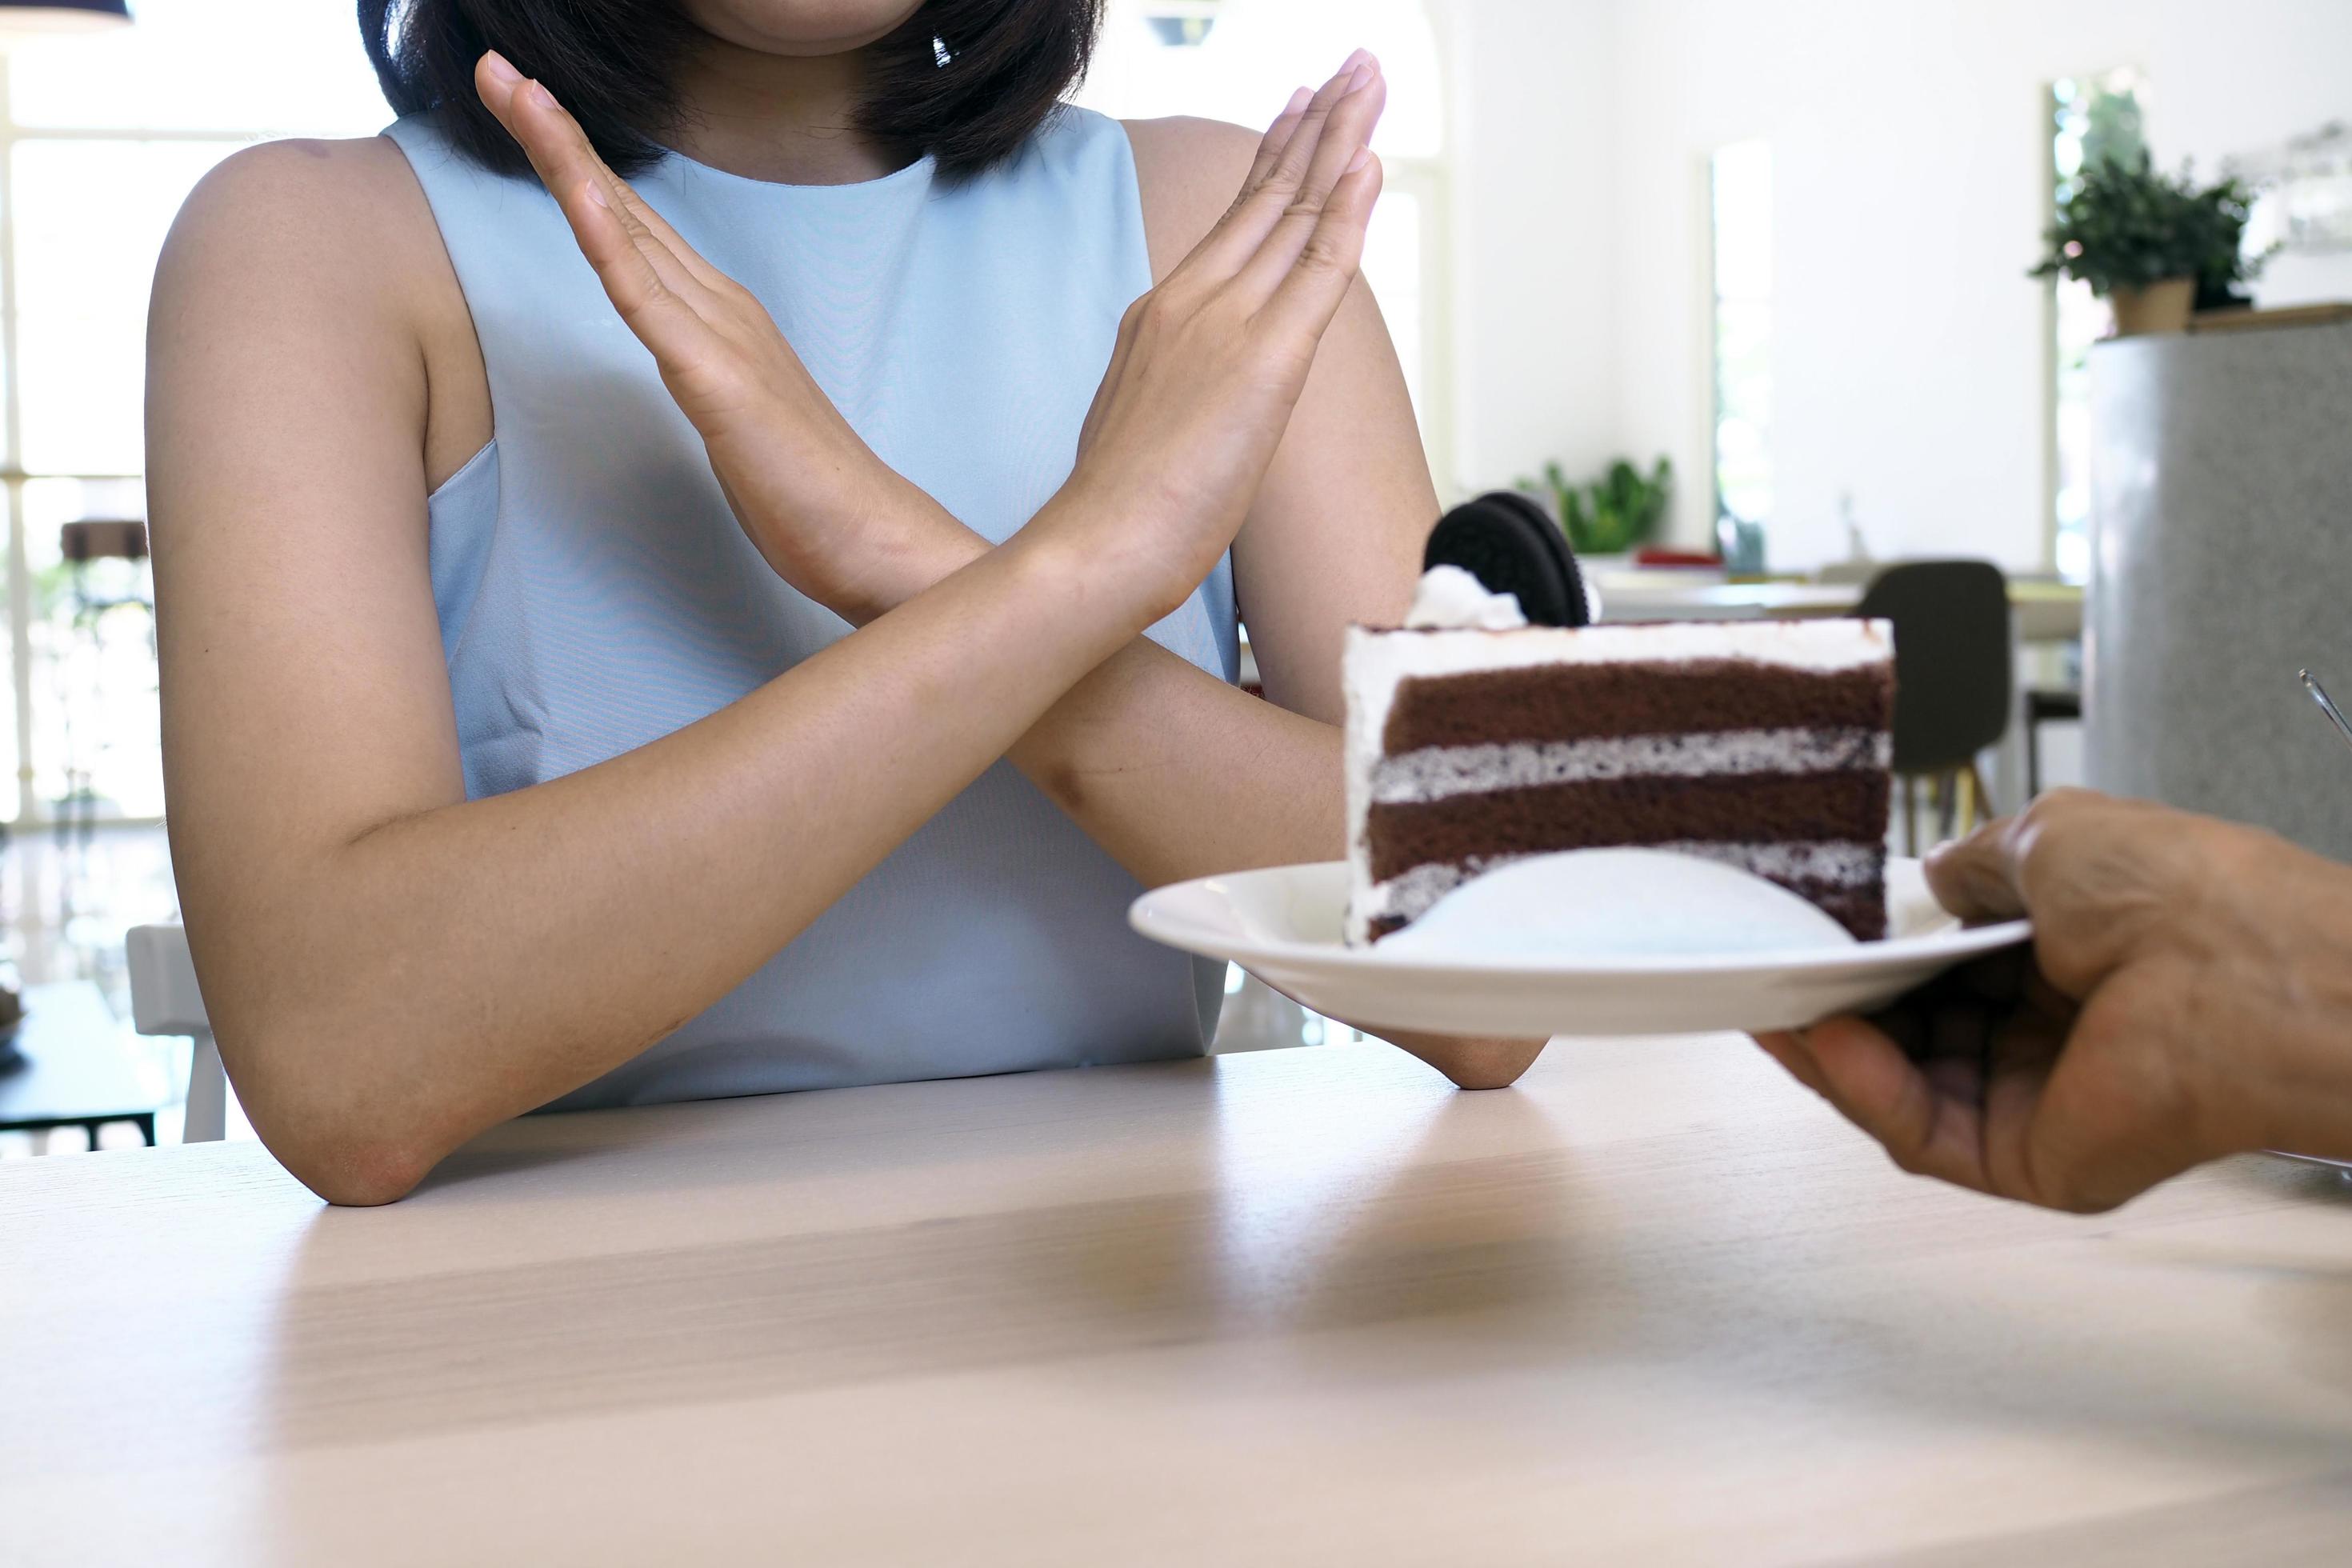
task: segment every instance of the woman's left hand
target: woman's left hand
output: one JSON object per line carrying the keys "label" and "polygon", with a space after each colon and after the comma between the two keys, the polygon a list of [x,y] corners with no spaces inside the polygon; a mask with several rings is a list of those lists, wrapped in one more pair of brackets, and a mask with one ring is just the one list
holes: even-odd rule
{"label": "woman's left hand", "polygon": [[665,384],[706,442],[714,470],[741,526],[772,567],[792,586],[858,625],[869,621],[986,552],[987,544],[872,452],[814,381],[756,297],[707,262],[603,162],[577,123],[545,90],[493,51],[479,61],[476,82],[484,102],[515,137],[562,212],[620,316],[655,357]]}

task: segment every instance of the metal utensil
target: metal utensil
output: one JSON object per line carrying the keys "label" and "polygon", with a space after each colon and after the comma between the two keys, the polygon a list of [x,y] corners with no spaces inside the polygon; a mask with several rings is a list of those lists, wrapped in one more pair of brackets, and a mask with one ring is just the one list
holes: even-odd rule
{"label": "metal utensil", "polygon": [[[2322,710],[2348,745],[2352,745],[2352,727],[2308,668],[2298,671],[2299,679]],[[2288,1158],[2312,1163],[2334,1167],[2339,1179],[2348,1186],[2352,1186],[2352,1163],[2275,1151]]]}
{"label": "metal utensil", "polygon": [[2352,745],[2352,727],[2309,669],[2299,670],[2299,678],[2316,703],[2348,745]]}

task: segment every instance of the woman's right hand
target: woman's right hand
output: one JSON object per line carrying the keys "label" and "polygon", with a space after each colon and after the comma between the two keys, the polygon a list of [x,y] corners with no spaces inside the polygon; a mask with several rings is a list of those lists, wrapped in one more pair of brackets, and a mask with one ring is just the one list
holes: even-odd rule
{"label": "woman's right hand", "polygon": [[1359,50],[1318,93],[1299,92],[1272,125],[1234,206],[1192,252],[1126,313],[1108,371],[1081,432],[1078,464],[1061,498],[1039,523],[1076,533],[1091,569],[1155,592],[1159,614],[1175,609],[1213,567],[1243,524],[1303,391],[1321,339],[1355,280],[1382,172],[1368,143],[1386,101],[1379,62]]}
{"label": "woman's right hand", "polygon": [[820,387],[757,298],[702,258],[600,157],[576,121],[544,90],[492,51],[477,64],[482,101],[513,135],[557,203],[618,314],[653,355],[666,386],[705,441],[714,472],[741,527],[773,570],[793,587],[856,624],[865,624],[986,551],[986,543],[871,451]]}

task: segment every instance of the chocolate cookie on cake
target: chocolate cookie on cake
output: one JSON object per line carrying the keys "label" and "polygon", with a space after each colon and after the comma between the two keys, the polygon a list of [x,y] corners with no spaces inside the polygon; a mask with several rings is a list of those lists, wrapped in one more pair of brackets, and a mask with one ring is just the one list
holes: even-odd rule
{"label": "chocolate cookie on cake", "polygon": [[1465,571],[1439,565],[1429,573],[1404,629],[1352,628],[1345,653],[1350,887],[1348,940],[1362,944],[1400,930],[1470,877],[1525,857],[1579,848],[1637,847],[1677,851],[1732,864],[1810,900],[1862,940],[1886,932],[1884,878],[1894,687],[1893,638],[1887,623],[1853,620],[1567,626],[1528,626],[1513,595],[1491,594]]}

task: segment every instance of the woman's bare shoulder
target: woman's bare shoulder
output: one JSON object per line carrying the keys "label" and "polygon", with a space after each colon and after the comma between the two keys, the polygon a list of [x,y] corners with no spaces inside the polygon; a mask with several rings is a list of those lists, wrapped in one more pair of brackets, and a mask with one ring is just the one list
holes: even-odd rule
{"label": "woman's bare shoulder", "polygon": [[1163,277],[1201,240],[1232,205],[1254,162],[1263,135],[1241,126],[1208,119],[1179,117],[1123,122],[1132,147],[1155,279]]}
{"label": "woman's bare shoulder", "polygon": [[416,395],[433,408],[426,458],[428,469],[450,468],[488,437],[488,403],[469,315],[428,202],[400,148],[381,136],[349,140],[282,140],[242,149],[209,171],[184,203],[163,249],[154,286],[154,313],[167,323],[184,323],[195,342],[216,342],[223,333],[262,340],[288,331],[332,337],[356,354],[395,353],[385,364],[394,375],[425,372]]}
{"label": "woman's bare shoulder", "polygon": [[286,140],[256,144],[226,157],[200,181],[183,206],[163,252],[165,267],[203,270],[210,264],[268,268],[276,282],[302,286],[320,275],[347,286],[406,277],[413,256],[440,249],[429,208],[404,154],[387,138]]}

